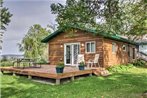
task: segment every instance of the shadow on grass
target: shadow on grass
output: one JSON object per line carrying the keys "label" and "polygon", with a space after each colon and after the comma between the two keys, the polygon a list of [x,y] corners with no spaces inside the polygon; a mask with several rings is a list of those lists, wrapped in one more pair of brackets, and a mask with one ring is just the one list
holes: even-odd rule
{"label": "shadow on grass", "polygon": [[[114,74],[111,76],[106,78],[102,77],[90,77],[86,79],[86,78],[82,80],[78,81],[76,81],[73,83],[71,83],[70,87],[77,96],[74,97],[77,98],[78,98],[78,93],[79,95],[81,94],[84,96],[80,98],[92,98],[90,97],[101,98],[103,96],[105,98],[140,98],[143,92],[147,90],[147,75],[145,74],[139,74],[125,73],[127,74],[120,73],[116,73],[118,74]],[[67,87],[68,87],[68,83],[66,86],[61,86],[63,87],[59,88],[61,91]],[[68,91],[67,89],[66,92],[70,93],[69,89]]]}
{"label": "shadow on grass", "polygon": [[30,81],[32,80],[27,79],[24,77],[16,77],[8,75],[4,75],[4,79],[5,78],[9,77],[8,78],[12,78],[12,80],[10,79],[10,80],[8,79],[8,81],[4,80],[6,81],[2,81],[1,93],[1,97],[4,98],[11,98],[9,97],[18,98],[35,98],[31,95],[33,95],[38,92],[34,92],[37,91],[39,91],[39,86],[44,85],[42,84],[37,83]]}
{"label": "shadow on grass", "polygon": [[136,66],[134,67],[141,68],[147,68],[147,63],[146,65],[140,66]]}

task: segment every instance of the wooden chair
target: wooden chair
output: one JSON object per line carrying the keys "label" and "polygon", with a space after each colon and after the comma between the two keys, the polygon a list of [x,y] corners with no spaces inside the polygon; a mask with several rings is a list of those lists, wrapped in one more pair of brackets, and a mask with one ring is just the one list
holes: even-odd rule
{"label": "wooden chair", "polygon": [[88,67],[91,67],[89,66],[94,67],[92,66],[97,67],[97,64],[99,68],[100,66],[99,61],[99,57],[100,55],[99,54],[95,54],[95,56],[94,60],[89,60],[87,63]]}

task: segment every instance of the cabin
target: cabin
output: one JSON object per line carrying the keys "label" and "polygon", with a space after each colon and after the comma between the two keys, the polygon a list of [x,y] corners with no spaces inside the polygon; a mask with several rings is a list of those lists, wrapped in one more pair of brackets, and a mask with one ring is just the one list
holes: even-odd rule
{"label": "cabin", "polygon": [[146,61],[147,61],[147,41],[145,40],[141,40],[143,41],[137,42],[138,52],[138,58],[143,60]]}
{"label": "cabin", "polygon": [[70,27],[63,28],[56,31],[48,36],[41,41],[44,43],[48,43],[48,60],[49,60],[51,65],[56,65],[60,62],[62,61],[67,66],[77,66],[77,60],[78,54],[84,54],[84,56],[85,62],[89,60],[90,59],[94,59],[96,53],[100,55],[99,60],[99,62],[100,66],[105,68],[116,65],[130,63],[128,62],[133,62],[136,58],[136,54],[137,50],[136,45],[134,42],[121,37],[121,36],[110,34],[102,32],[100,33],[95,30],[91,29],[84,29],[79,27],[73,26],[68,26]]}

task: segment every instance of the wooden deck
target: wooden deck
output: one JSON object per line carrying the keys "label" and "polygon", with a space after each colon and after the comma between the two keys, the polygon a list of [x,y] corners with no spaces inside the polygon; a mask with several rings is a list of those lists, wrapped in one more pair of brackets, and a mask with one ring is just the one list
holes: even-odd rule
{"label": "wooden deck", "polygon": [[92,75],[93,71],[93,69],[91,69],[79,70],[78,68],[74,67],[65,67],[64,69],[64,73],[60,74],[57,74],[55,68],[55,66],[49,65],[42,65],[41,68],[23,68],[25,69],[21,68],[7,67],[0,67],[2,73],[7,72],[13,73],[13,75],[19,74],[21,75],[25,75],[29,77],[27,78],[32,78],[34,76],[44,78],[55,79],[55,82],[57,85],[60,84],[60,80],[66,78],[70,78],[72,82],[76,76],[87,75]]}

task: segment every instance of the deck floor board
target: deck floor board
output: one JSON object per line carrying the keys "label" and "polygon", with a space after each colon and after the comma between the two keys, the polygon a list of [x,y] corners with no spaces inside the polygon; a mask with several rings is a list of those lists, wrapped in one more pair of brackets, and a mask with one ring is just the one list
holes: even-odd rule
{"label": "deck floor board", "polygon": [[55,66],[51,65],[42,65],[41,68],[22,68],[6,67],[0,67],[0,70],[4,72],[7,71],[11,73],[14,73],[22,75],[33,76],[44,78],[47,78],[54,79],[58,82],[56,83],[59,84],[60,79],[68,78],[72,78],[73,77],[82,75],[91,74],[93,73],[93,70],[91,69],[80,70],[76,67],[65,67],[64,69],[64,73],[60,74],[58,74],[57,75]]}

